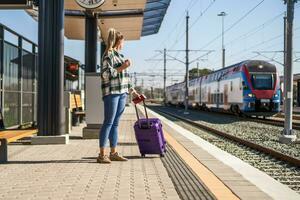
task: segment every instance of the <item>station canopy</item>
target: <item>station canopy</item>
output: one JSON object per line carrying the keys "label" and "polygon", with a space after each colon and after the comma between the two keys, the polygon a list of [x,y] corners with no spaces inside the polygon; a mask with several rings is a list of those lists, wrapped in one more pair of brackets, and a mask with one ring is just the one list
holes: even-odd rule
{"label": "station canopy", "polygon": [[[107,37],[108,28],[114,28],[119,31],[122,32],[126,40],[138,40],[140,37],[154,34],[158,32],[171,0],[105,0],[104,4],[97,9],[93,10],[94,14],[98,16],[98,28],[102,39]],[[83,40],[85,39],[85,22],[86,10],[78,5],[74,0],[65,0],[65,35],[68,39]],[[33,17],[33,18],[38,19],[38,9],[31,9],[25,11]]]}

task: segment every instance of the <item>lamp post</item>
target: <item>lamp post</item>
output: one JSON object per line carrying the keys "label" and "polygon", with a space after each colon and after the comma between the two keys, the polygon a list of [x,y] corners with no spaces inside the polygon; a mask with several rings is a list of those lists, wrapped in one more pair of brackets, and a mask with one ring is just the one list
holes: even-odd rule
{"label": "lamp post", "polygon": [[227,17],[227,13],[226,12],[222,12],[217,15],[222,17],[222,66],[224,69],[225,65],[225,53],[224,38],[224,19],[226,15]]}

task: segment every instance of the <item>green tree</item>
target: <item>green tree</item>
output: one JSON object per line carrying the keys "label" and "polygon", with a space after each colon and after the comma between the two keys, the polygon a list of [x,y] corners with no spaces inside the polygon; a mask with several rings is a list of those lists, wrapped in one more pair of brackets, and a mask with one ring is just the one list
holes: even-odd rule
{"label": "green tree", "polygon": [[201,69],[193,68],[194,69],[189,70],[189,78],[192,79],[197,78],[199,75],[199,77],[207,75],[212,73],[213,71],[213,70],[205,68]]}

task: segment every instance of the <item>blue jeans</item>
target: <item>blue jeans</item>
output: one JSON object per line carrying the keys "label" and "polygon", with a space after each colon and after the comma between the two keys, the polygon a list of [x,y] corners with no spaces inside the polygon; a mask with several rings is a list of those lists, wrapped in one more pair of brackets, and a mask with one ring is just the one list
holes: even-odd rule
{"label": "blue jeans", "polygon": [[118,127],[120,118],[125,109],[126,100],[127,96],[127,92],[122,94],[111,94],[103,97],[104,103],[104,120],[103,125],[99,133],[99,145],[101,148],[106,146],[106,143],[109,138],[110,143],[110,147],[114,147],[113,148],[117,146],[118,136]]}

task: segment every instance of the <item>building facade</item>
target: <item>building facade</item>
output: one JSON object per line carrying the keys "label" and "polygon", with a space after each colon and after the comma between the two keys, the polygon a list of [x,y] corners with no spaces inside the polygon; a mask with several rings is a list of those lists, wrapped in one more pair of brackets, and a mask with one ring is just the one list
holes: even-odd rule
{"label": "building facade", "polygon": [[[1,112],[4,122],[5,128],[18,128],[24,125],[33,124],[37,121],[37,79],[38,75],[37,70],[37,59],[38,47],[35,43],[24,37],[2,24],[0,24],[0,93],[1,97],[0,100]],[[81,65],[79,61],[65,55],[65,90],[70,91],[84,90],[84,72],[83,65]],[[72,70],[70,70],[70,66],[76,67]]]}

